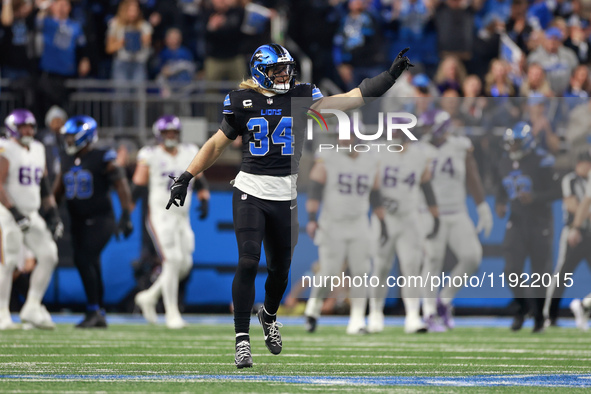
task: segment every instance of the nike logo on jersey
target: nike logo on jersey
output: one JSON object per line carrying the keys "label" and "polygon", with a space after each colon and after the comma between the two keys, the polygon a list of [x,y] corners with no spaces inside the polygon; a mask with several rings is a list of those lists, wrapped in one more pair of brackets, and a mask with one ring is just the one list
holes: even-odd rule
{"label": "nike logo on jersey", "polygon": [[290,206],[290,210],[292,210],[296,208],[298,206],[296,205],[292,206]]}

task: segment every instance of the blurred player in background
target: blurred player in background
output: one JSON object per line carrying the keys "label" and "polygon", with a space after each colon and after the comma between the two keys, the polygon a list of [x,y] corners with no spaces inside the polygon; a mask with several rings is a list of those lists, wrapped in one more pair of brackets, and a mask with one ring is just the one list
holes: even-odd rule
{"label": "blurred player in background", "polygon": [[[591,263],[591,256],[589,253],[589,247],[591,239],[591,230],[589,220],[589,215],[591,207],[591,183],[587,179],[584,195],[574,214],[568,233],[568,248],[571,252],[566,254],[564,266],[567,262],[566,259],[572,256],[577,251],[579,251],[578,256],[573,256],[573,262],[577,257],[577,263],[584,257],[590,265]],[[591,313],[591,293],[582,299],[573,299],[570,304],[570,308],[575,317],[576,325],[580,330],[588,331],[588,320]],[[590,155],[590,151],[586,151],[579,156],[579,161],[591,161]],[[565,268],[562,271],[562,276],[558,278],[563,281],[565,273],[573,274],[574,267],[570,271]],[[564,281],[559,284],[563,285]]]}
{"label": "blurred player in background", "polygon": [[[109,148],[96,148],[92,145],[98,140],[97,123],[92,117],[81,115],[69,118],[62,129],[66,154],[61,161],[61,171],[54,184],[54,194],[56,201],[60,201],[65,197],[71,222],[74,262],[80,274],[87,298],[86,316],[76,327],[81,328],[106,327],[103,294],[104,290],[101,269],[100,255],[115,230],[117,238],[121,232],[126,238],[131,234],[133,227],[130,219],[131,197],[128,183],[122,168],[115,164],[116,152]],[[116,227],[112,205],[109,197],[111,184],[116,188],[123,212]]]}
{"label": "blurred player in background", "polygon": [[[317,277],[322,278],[329,276],[342,276],[345,259],[351,276],[369,275],[371,270],[370,253],[371,230],[368,216],[370,205],[379,218],[385,232],[384,215],[379,189],[378,168],[378,160],[372,152],[359,153],[352,150],[353,140],[340,140],[338,146],[341,151],[320,153],[310,173],[310,184],[306,208],[308,215],[307,233],[318,246],[320,268]],[[365,317],[368,293],[368,288],[351,286],[350,291],[350,317],[346,332],[350,334],[367,333]],[[324,300],[332,290],[327,286],[313,286],[305,311],[307,331],[314,333]],[[322,201],[323,208],[317,221],[317,215]],[[381,234],[387,238],[387,234]]]}
{"label": "blurred player in background", "polygon": [[[386,214],[385,220],[388,237],[387,242],[380,242],[374,257],[373,275],[378,277],[381,285],[385,283],[394,263],[394,258],[398,255],[400,274],[406,277],[413,276],[417,277],[421,275],[421,262],[423,257],[426,234],[420,225],[418,203],[420,198],[419,189],[424,193],[430,211],[434,218],[433,228],[428,237],[434,237],[438,233],[439,222],[437,204],[430,182],[429,164],[434,154],[434,148],[420,141],[411,141],[399,131],[395,131],[393,143],[401,144],[404,148],[400,153],[383,152],[379,154],[380,164],[379,182]],[[421,289],[417,286],[410,286],[401,289],[406,314],[404,329],[406,333],[415,333],[426,332],[427,328],[420,316],[420,305]],[[369,305],[369,332],[381,332],[384,328],[384,306],[389,287],[373,287]],[[378,221],[373,214],[372,225],[374,236],[378,231]],[[402,119],[395,122],[400,124],[409,123],[408,119]]]}
{"label": "blurred player in background", "polygon": [[[511,274],[520,276],[524,271],[525,260],[529,256],[532,274],[541,275],[552,272],[552,251],[553,227],[552,202],[561,197],[560,179],[554,170],[554,157],[542,149],[537,147],[530,125],[525,122],[519,122],[512,129],[508,129],[504,136],[504,146],[507,154],[502,157],[498,167],[501,180],[496,197],[496,213],[502,219],[505,215],[508,201],[511,213],[507,223],[503,246],[505,261],[505,273],[507,280]],[[512,288],[517,307],[511,329],[516,331],[521,329],[527,313],[531,312],[534,317],[534,333],[542,332],[544,328],[543,308],[545,299],[545,291],[543,287],[533,289],[533,293],[529,295],[530,306],[528,306],[526,287],[521,285],[521,280],[519,285]]]}
{"label": "blurred player in background", "polygon": [[[450,277],[470,275],[477,271],[482,258],[482,248],[477,233],[484,231],[485,238],[489,236],[493,226],[493,220],[491,210],[485,199],[484,191],[474,156],[472,142],[466,137],[449,135],[451,119],[449,113],[438,109],[425,112],[419,120],[419,124],[431,128],[425,136],[436,150],[431,169],[431,181],[439,209],[441,224],[438,234],[427,241],[427,259],[424,268],[424,275],[439,276],[443,270],[445,254],[448,246],[457,259],[457,263],[450,273]],[[452,301],[460,288],[449,285],[442,287],[438,297],[437,290],[425,287],[425,296],[423,308],[424,315],[435,331],[440,329],[434,321],[437,316],[441,317],[446,328],[453,328]],[[467,189],[473,197],[477,207],[478,221],[476,229],[468,214],[466,203],[466,193]]]}
{"label": "blurred player in background", "polygon": [[[195,144],[180,143],[181,123],[178,117],[170,115],[160,117],[155,123],[152,129],[159,145],[143,147],[138,154],[138,162],[133,178],[132,197],[135,202],[142,189],[148,187],[148,215],[146,219],[146,226],[162,262],[162,273],[149,289],[140,292],[136,295],[135,300],[146,320],[153,324],[157,323],[156,306],[161,294],[163,298],[167,328],[179,329],[188,325],[181,317],[178,305],[178,293],[179,281],[188,276],[193,265],[193,255],[195,240],[189,218],[189,209],[191,201],[191,194],[187,199],[184,207],[167,214],[165,208],[172,179],[182,174],[186,165],[199,150]],[[193,183],[193,188],[197,193],[200,202],[199,211],[201,221],[207,217],[210,196],[206,179],[201,173]]]}
{"label": "blurred player in background", "polygon": [[[286,49],[274,43],[257,48],[250,61],[251,79],[242,83],[239,90],[231,91],[224,101],[222,126],[215,135],[208,140],[183,174],[174,181],[168,206],[184,204],[189,182],[192,178],[212,165],[221,154],[238,136],[242,136],[243,157],[241,169],[234,182],[233,216],[239,256],[238,268],[233,282],[233,293],[236,345],[235,362],[238,368],[253,367],[249,332],[251,312],[255,297],[255,282],[263,239],[267,260],[268,275],[265,286],[266,294],[264,304],[257,315],[263,327],[265,343],[271,353],[278,354],[282,351],[282,342],[275,316],[288,283],[289,270],[298,235],[297,202],[296,182],[304,139],[304,127],[293,127],[293,117],[305,117],[305,113],[291,113],[291,98],[308,98],[312,109],[335,108],[340,100],[327,100],[314,85],[297,83],[295,79],[295,61]],[[388,70],[372,78],[365,79],[357,88],[336,97],[349,99],[337,109],[346,110],[360,107],[365,103],[364,98],[379,97],[392,87],[399,76],[412,65],[404,54],[408,49],[401,51]]]}
{"label": "blurred player in background", "polygon": [[[587,177],[591,168],[591,151],[587,149],[578,155],[575,170],[565,175],[562,179],[562,189],[564,220],[564,227],[560,236],[558,257],[551,284],[547,289],[544,310],[544,315],[546,319],[546,325],[556,326],[557,324],[560,302],[565,289],[564,283],[565,273],[572,276],[579,264],[584,258],[591,267],[591,226],[588,209],[581,222],[576,224],[576,230],[580,233],[582,241],[571,246],[568,242],[569,231],[574,222],[575,216],[581,203],[585,198],[586,193],[589,189]],[[554,276],[558,274],[558,281]]]}
{"label": "blurred player in background", "polygon": [[[34,140],[37,125],[33,113],[24,109],[16,109],[4,120],[9,139],[0,140],[0,260],[0,329],[14,328],[8,308],[13,280],[13,272],[23,258],[25,245],[32,251],[37,261],[37,265],[32,274],[26,301],[20,313],[21,321],[39,328],[53,329],[55,325],[46,309],[41,303],[54,269],[58,262],[57,247],[54,240],[62,236],[63,226],[46,175],[45,150],[41,143]],[[47,213],[47,222],[43,220],[38,211],[41,207]]]}

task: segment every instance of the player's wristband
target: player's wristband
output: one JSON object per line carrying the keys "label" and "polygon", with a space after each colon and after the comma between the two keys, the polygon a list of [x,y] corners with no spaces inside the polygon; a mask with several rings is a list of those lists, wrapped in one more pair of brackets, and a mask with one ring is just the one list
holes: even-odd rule
{"label": "player's wristband", "polygon": [[426,201],[428,206],[431,207],[437,205],[435,195],[431,185],[430,181],[429,181],[422,183],[420,186],[423,192]]}
{"label": "player's wristband", "polygon": [[322,198],[324,186],[325,185],[321,183],[313,180],[311,180],[308,192],[308,198],[320,201]]}
{"label": "player's wristband", "polygon": [[8,209],[9,211],[12,215],[15,220],[16,221],[18,222],[19,221],[25,217],[15,206],[13,206]]}
{"label": "player's wristband", "polygon": [[148,190],[147,186],[143,185],[137,185],[134,183],[131,184],[131,189],[132,201],[135,203],[141,197],[147,194]]}
{"label": "player's wristband", "polygon": [[316,222],[317,220],[317,212],[308,212],[308,221],[311,222]]}
{"label": "player's wristband", "polygon": [[379,189],[375,189],[370,192],[370,194],[369,199],[371,207],[375,209],[375,208],[383,206],[383,202],[381,193]]}
{"label": "player's wristband", "polygon": [[51,188],[49,182],[49,180],[47,176],[43,176],[41,180],[40,187],[40,194],[41,198],[44,198],[52,194],[51,192]]}

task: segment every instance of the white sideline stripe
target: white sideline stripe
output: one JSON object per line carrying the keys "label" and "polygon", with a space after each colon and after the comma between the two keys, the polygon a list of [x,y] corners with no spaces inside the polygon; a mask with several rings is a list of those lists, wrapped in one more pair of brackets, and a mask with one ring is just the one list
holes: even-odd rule
{"label": "white sideline stripe", "polygon": [[[421,375],[425,378],[441,378],[441,375],[448,376],[452,375],[465,376],[467,371],[432,370]],[[384,372],[362,371],[331,372],[331,375],[338,375],[345,376],[349,375],[356,376],[370,376],[385,377]],[[162,370],[151,370],[127,370],[123,371],[126,375],[134,373],[140,376],[158,375],[162,375]],[[528,372],[532,376],[536,376],[541,373],[546,374],[572,374],[572,370],[565,370],[539,371],[541,370],[527,371],[523,370],[522,373]],[[489,370],[482,371],[473,371],[483,376],[498,375],[508,375],[507,369],[499,370]],[[284,373],[285,376],[319,376],[323,377],[327,376],[326,372],[307,372],[303,374],[299,372]],[[28,376],[32,373],[48,374],[46,373],[60,374],[65,371],[38,370],[40,371],[28,371],[20,373]],[[121,375],[122,370],[115,370],[103,369],[98,372],[103,375],[113,374],[114,375]],[[193,375],[197,372],[191,369],[186,371],[175,371],[175,375]],[[397,372],[397,376],[416,376],[416,371]],[[91,370],[84,370],[75,373],[79,374],[83,373],[96,375],[97,371]],[[228,372],[227,375],[243,376],[242,372]],[[233,363],[228,363],[227,366],[235,367]],[[11,372],[11,374],[16,374],[19,372]],[[72,371],[67,372],[72,374]]]}
{"label": "white sideline stripe", "polygon": [[[428,351],[444,353],[481,353],[485,352],[492,353],[515,353],[520,354],[527,353],[568,355],[591,356],[591,350],[566,349],[556,350],[543,350],[534,347],[521,349],[507,348],[490,348],[482,347],[478,348],[468,347],[456,347],[452,349],[443,346],[439,347],[425,346],[415,347],[405,347],[386,349],[380,349],[366,350],[369,352],[375,351],[389,353],[399,352],[406,353],[410,351]],[[73,345],[45,345],[44,348],[94,349],[92,348],[122,348],[137,347],[149,349],[189,349],[212,350],[219,350],[228,349],[228,345],[212,346],[180,346],[164,345],[160,346],[140,345],[108,345],[104,344],[84,345]],[[20,344],[14,344],[10,345],[0,345],[0,348],[10,349],[23,348],[40,348],[36,345]],[[362,351],[357,348],[338,347],[325,349],[332,353],[339,351]],[[317,347],[299,347],[298,350],[320,353],[325,350]],[[451,344],[445,345],[450,346]]]}
{"label": "white sideline stripe", "polygon": [[[458,338],[457,342],[443,335],[440,336],[436,333],[430,337],[420,341],[410,337],[406,336],[403,342],[396,344],[392,344],[385,342],[387,338],[383,337],[356,338],[352,338],[346,337],[343,332],[342,340],[336,341],[330,341],[298,340],[294,337],[292,342],[296,344],[308,344],[313,343],[322,347],[331,347],[345,344],[352,347],[364,348],[371,347],[396,348],[400,346],[423,346],[427,345],[432,346],[442,346],[441,341],[445,340],[446,344],[459,344],[463,345],[474,344],[493,346],[501,346],[509,344],[513,344],[533,346],[538,344],[542,344],[546,345],[553,344],[567,345],[574,346],[588,343],[588,339],[584,338],[568,341],[535,341],[528,338],[526,344],[523,337],[520,341],[493,341],[488,338],[482,338],[482,340],[470,340]],[[111,336],[102,339],[96,336],[89,337],[83,336],[72,336],[61,339],[44,337],[36,338],[29,336],[11,336],[0,337],[0,344],[10,344],[17,340],[21,340],[33,344],[39,344],[52,343],[56,344],[69,343],[119,343],[120,340],[124,340],[128,343],[133,344],[139,344],[152,345],[162,343],[162,336],[157,340],[138,337],[135,333],[129,332],[134,337],[129,339],[129,336],[120,336],[118,339]],[[202,342],[206,344],[212,341],[228,340],[229,336],[220,335],[214,338],[201,340],[193,338],[180,339],[175,337],[170,337],[166,338],[167,343],[174,343],[185,344],[188,342],[199,344]]]}
{"label": "white sideline stripe", "polygon": [[[333,366],[430,366],[435,365],[455,367],[481,367],[484,365],[479,365],[460,363],[442,363],[438,362],[426,363],[358,363],[333,362],[331,363],[321,362],[301,362],[291,363],[281,363],[281,365],[306,366],[324,365]],[[228,362],[135,362],[86,362],[83,366],[92,365],[102,366],[139,365],[153,366],[162,365],[228,365]],[[79,366],[81,363],[73,362],[12,362],[8,368],[23,366],[38,367],[45,365],[56,365]],[[523,368],[554,368],[563,366],[549,365],[533,365],[513,364],[486,364],[485,367],[500,367]],[[590,369],[590,366],[569,366],[569,368],[586,369]],[[253,354],[253,357],[259,357],[263,354]]]}
{"label": "white sideline stripe", "polygon": [[[216,354],[116,354],[108,355],[108,357],[170,357],[177,358],[188,357],[229,357],[234,355],[234,353],[220,353]],[[105,357],[105,354],[72,354],[68,355],[62,354],[1,354],[0,357],[94,357]],[[442,357],[436,356],[415,355],[411,356],[369,355],[356,355],[353,357],[360,358],[391,359],[435,359],[439,360]],[[535,361],[591,361],[591,358],[573,358],[551,357],[519,357],[518,360]],[[509,357],[495,357],[473,356],[449,356],[448,359],[467,360],[516,360],[515,358]],[[296,357],[315,358],[326,357],[326,355],[310,354],[288,354],[282,354],[282,357]],[[338,358],[350,358],[352,355],[332,355],[329,357]],[[270,357],[274,359],[275,355],[269,354],[261,354],[257,357]]]}

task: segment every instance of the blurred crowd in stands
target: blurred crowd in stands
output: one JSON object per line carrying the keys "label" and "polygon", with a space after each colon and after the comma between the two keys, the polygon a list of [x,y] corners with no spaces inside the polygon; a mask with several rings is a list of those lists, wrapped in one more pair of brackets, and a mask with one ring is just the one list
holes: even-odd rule
{"label": "blurred crowd in stands", "polygon": [[[307,56],[312,60],[312,81],[318,85],[329,79],[344,91],[357,86],[364,78],[374,76],[386,68],[401,49],[411,47],[408,55],[416,65],[392,91],[394,95],[410,97],[428,96],[449,98],[450,111],[461,125],[482,125],[483,107],[496,123],[483,133],[490,134],[493,127],[507,127],[517,120],[531,120],[540,145],[558,155],[587,140],[591,122],[589,67],[591,60],[591,0],[2,0],[0,39],[0,77],[9,81],[1,89],[25,92],[27,106],[41,119],[53,104],[67,109],[68,91],[63,81],[76,78],[111,79],[117,81],[189,82],[195,80],[239,80],[248,77],[248,61],[254,49],[264,42],[290,39],[300,50],[288,47],[296,57]],[[479,131],[477,148],[481,166],[487,167],[486,157],[491,157],[490,140]],[[455,104],[453,98],[465,98]],[[485,102],[478,98],[495,98]]]}

